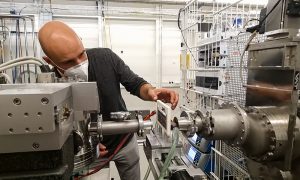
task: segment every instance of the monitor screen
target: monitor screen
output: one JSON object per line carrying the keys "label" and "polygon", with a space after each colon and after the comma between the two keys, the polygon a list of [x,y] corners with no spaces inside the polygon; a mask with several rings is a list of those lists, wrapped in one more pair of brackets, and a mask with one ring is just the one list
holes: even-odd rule
{"label": "monitor screen", "polygon": [[196,151],[191,147],[189,150],[188,155],[193,161],[196,155]]}
{"label": "monitor screen", "polygon": [[192,138],[192,139],[195,143],[197,141],[198,135],[197,136],[196,132]]}

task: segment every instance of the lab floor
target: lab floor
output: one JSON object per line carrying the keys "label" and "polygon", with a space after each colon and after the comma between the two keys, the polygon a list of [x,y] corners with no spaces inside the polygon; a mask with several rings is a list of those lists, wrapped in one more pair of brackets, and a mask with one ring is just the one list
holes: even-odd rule
{"label": "lab floor", "polygon": [[[114,161],[110,162],[110,168],[103,169],[99,172],[95,174],[88,177],[84,178],[84,180],[120,180],[120,178],[116,167]],[[146,158],[145,154],[143,150],[143,146],[141,145],[139,145],[140,163],[141,175],[141,179],[143,179],[148,167],[148,162]],[[148,178],[148,180],[154,180],[154,178],[151,172]]]}

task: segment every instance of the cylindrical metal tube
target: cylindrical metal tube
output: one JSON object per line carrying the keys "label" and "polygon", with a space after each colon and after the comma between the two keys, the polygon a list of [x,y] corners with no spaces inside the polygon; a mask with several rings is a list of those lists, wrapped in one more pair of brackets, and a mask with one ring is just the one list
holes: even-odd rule
{"label": "cylindrical metal tube", "polygon": [[213,119],[212,118],[213,124],[213,134],[211,137],[212,139],[217,140],[232,140],[236,138],[240,131],[241,125],[241,121],[237,115],[237,113],[232,109],[216,109],[218,110],[213,110],[211,115]]}
{"label": "cylindrical metal tube", "polygon": [[144,124],[144,129],[149,128],[151,128],[153,126],[153,122],[148,120],[149,121],[145,121],[143,122]]}
{"label": "cylindrical metal tube", "polygon": [[178,126],[178,128],[182,131],[187,131],[189,127],[193,125],[193,121],[190,119],[187,118],[189,117],[182,117],[178,118],[177,122],[176,122]]}
{"label": "cylindrical metal tube", "polygon": [[98,123],[96,122],[90,122],[89,127],[88,125],[88,130],[90,134],[91,135],[97,135],[98,133]]}
{"label": "cylindrical metal tube", "polygon": [[103,127],[97,131],[100,133],[102,133],[102,135],[106,135],[121,134],[136,132],[138,132],[139,128],[139,122],[136,120],[127,120],[119,122],[115,121],[103,121],[101,126]]}
{"label": "cylindrical metal tube", "polygon": [[[138,132],[147,128],[149,128],[153,126],[153,122],[149,121],[145,121],[139,122],[138,120],[134,119],[134,120],[114,121],[101,121],[97,123],[95,122],[91,122],[89,125],[88,130],[90,134],[110,135],[117,134],[131,133]],[[139,123],[143,123],[144,124],[139,124]]]}
{"label": "cylindrical metal tube", "polygon": [[[289,117],[290,111],[289,107],[255,107],[255,112],[248,114],[248,120],[250,123],[250,130],[245,143],[243,146],[247,155],[254,157],[261,157],[265,155],[266,159],[270,160],[279,159],[283,159],[285,155],[287,147],[288,136],[287,136]],[[293,158],[296,158],[300,156],[300,145],[299,140],[300,136],[299,132],[295,131],[295,139],[294,147]],[[296,128],[300,127],[299,119],[297,117],[296,124]]]}

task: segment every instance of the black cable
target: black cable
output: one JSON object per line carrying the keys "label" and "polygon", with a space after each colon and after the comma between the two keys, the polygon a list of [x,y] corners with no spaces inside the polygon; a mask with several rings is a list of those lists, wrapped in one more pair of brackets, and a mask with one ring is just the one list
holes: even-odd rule
{"label": "black cable", "polygon": [[199,66],[198,63],[195,58],[192,52],[190,47],[188,45],[183,33],[182,26],[181,28],[180,21],[181,13],[184,9],[185,8],[180,8],[179,10],[177,22],[178,27],[181,32],[181,33],[184,43],[189,51],[193,59],[197,66]]}
{"label": "black cable", "polygon": [[53,13],[52,2],[52,0],[49,0],[50,13],[54,14]]}
{"label": "black cable", "polygon": [[183,8],[180,8],[179,10],[177,22],[179,24],[177,24],[179,29],[182,30],[181,28],[180,21],[180,17],[181,13],[183,10]]}
{"label": "black cable", "polygon": [[246,31],[246,32],[250,32],[253,33],[255,31],[259,32],[262,27],[263,24],[267,18],[275,9],[279,4],[281,1],[282,0],[278,0],[276,3],[265,17],[261,20],[260,21],[258,25],[251,27],[247,28]]}
{"label": "black cable", "polygon": [[105,17],[104,10],[104,5],[105,7],[104,0],[102,0],[101,3],[102,4],[101,7],[101,11],[103,18]]}
{"label": "black cable", "polygon": [[279,4],[281,1],[282,0],[278,0],[276,3],[267,15],[260,21],[259,25],[261,26],[266,19],[275,9]]}
{"label": "black cable", "polygon": [[27,6],[23,6],[25,7],[21,8],[18,14],[20,15],[22,11],[26,8],[27,8]]}

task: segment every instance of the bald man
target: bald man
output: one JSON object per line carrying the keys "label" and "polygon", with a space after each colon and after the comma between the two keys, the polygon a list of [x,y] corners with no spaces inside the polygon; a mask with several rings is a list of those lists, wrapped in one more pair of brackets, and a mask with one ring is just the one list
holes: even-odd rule
{"label": "bald man", "polygon": [[[174,91],[162,88],[155,88],[142,78],[132,72],[128,66],[113,52],[109,49],[103,48],[85,49],[80,39],[72,29],[62,22],[58,21],[52,21],[45,24],[40,30],[38,35],[41,46],[46,56],[42,58],[50,64],[54,66],[58,76],[73,76],[75,75],[84,80],[97,82],[100,103],[101,107],[100,112],[104,120],[110,120],[110,112],[127,111],[125,103],[121,95],[120,83],[132,94],[144,100],[151,101],[161,100],[171,104],[173,110],[178,104],[178,94]],[[114,158],[118,171],[122,180],[140,180],[139,156],[136,137],[132,134],[124,146]],[[103,140],[100,145],[101,156],[106,156],[110,155],[118,145],[125,134],[118,134],[120,135],[104,136]]]}

